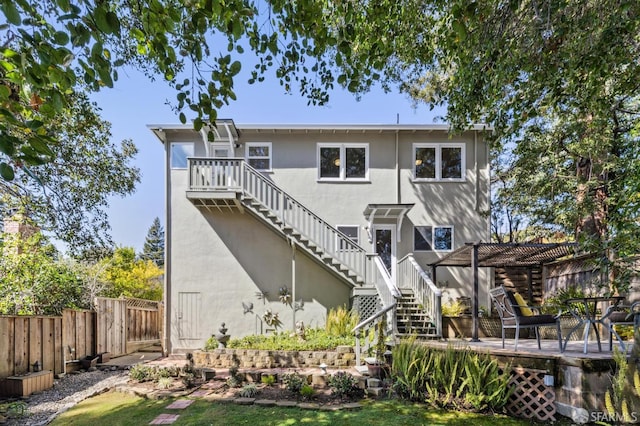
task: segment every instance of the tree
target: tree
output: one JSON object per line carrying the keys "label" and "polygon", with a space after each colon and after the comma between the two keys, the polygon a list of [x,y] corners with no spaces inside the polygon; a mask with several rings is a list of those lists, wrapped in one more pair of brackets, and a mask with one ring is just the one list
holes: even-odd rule
{"label": "tree", "polygon": [[336,81],[354,92],[364,92],[379,80],[387,88],[397,85],[419,102],[447,106],[446,118],[457,131],[475,122],[486,122],[493,128],[491,138],[495,149],[512,149],[513,160],[506,175],[513,190],[503,192],[535,222],[574,233],[584,249],[604,253],[601,266],[609,269],[611,290],[624,282],[622,274],[630,269],[626,261],[639,252],[637,194],[640,189],[637,173],[636,151],[639,125],[640,53],[640,3],[630,0],[607,0],[586,2],[466,0],[443,1],[313,2],[291,2],[281,0],[271,2],[276,21],[284,20],[290,42],[306,44],[305,36],[314,38],[315,53],[335,66]]}
{"label": "tree", "polygon": [[160,268],[164,268],[164,231],[161,225],[158,217],[156,217],[148,231],[143,248],[143,252],[140,256],[141,259],[151,261]]}
{"label": "tree", "polygon": [[[277,75],[289,86],[291,71],[303,69],[324,78],[323,68],[313,64],[311,59],[303,65],[301,56],[315,49],[310,44],[303,49],[283,43],[280,33],[287,34],[281,21],[272,19],[270,4],[260,4],[261,10],[250,0],[154,0],[56,1],[26,0],[20,1],[0,0],[0,9],[5,19],[0,29],[0,117],[0,153],[4,154],[0,167],[0,175],[7,180],[12,180],[16,170],[50,161],[57,155],[51,148],[59,143],[56,133],[52,131],[51,121],[68,107],[71,93],[82,91],[94,91],[113,86],[122,67],[132,66],[142,70],[151,78],[161,78],[177,90],[174,106],[182,123],[187,121],[186,109],[195,113],[194,128],[199,131],[205,122],[214,122],[218,108],[236,98],[232,87],[242,67],[240,58],[247,46],[256,54],[252,81],[262,80],[267,69],[277,68]],[[299,81],[313,99],[315,82],[304,78]],[[332,84],[328,79],[323,84]]]}
{"label": "tree", "polygon": [[100,262],[105,265],[103,269],[104,271],[103,280],[110,284],[110,288],[102,295],[109,297],[119,297],[123,296],[130,297],[153,300],[162,300],[162,283],[160,278],[164,272],[150,260],[136,260],[135,255],[135,250],[130,247],[119,247],[114,252],[113,257],[104,259]]}
{"label": "tree", "polygon": [[51,161],[28,168],[17,169],[12,181],[0,180],[0,213],[5,217],[16,211],[26,215],[60,240],[67,243],[71,252],[77,254],[82,251],[95,250],[112,244],[108,232],[110,228],[105,210],[110,196],[119,195],[124,196],[133,192],[136,184],[140,179],[140,170],[130,164],[138,150],[131,141],[125,140],[118,146],[111,142],[110,124],[100,119],[96,105],[88,101],[85,95],[75,94],[70,97],[71,104],[50,122],[51,129],[57,134],[58,143],[50,148],[55,155]]}
{"label": "tree", "polygon": [[71,264],[67,262],[56,259],[56,250],[39,231],[30,236],[23,236],[18,233],[4,235],[2,251],[0,258],[0,314],[17,315],[60,315],[65,308],[87,308],[82,281],[78,278]]}

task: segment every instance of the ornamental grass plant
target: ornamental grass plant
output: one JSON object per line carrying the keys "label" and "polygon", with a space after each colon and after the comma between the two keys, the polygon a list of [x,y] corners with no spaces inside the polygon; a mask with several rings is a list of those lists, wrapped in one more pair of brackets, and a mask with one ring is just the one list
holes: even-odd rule
{"label": "ornamental grass plant", "polygon": [[509,384],[510,374],[509,366],[502,368],[487,354],[476,354],[467,349],[448,347],[444,349],[429,348],[413,340],[408,340],[396,345],[393,350],[393,361],[391,372],[393,387],[399,396],[413,401],[426,403],[435,408],[456,409],[462,408],[477,411],[502,411],[513,389]]}

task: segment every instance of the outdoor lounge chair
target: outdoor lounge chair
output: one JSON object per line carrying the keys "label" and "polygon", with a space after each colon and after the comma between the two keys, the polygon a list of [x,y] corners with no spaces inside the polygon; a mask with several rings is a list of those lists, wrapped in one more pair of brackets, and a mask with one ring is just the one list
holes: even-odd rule
{"label": "outdoor lounge chair", "polygon": [[607,325],[609,333],[609,350],[612,350],[613,346],[613,336],[615,336],[619,343],[622,350],[626,353],[626,347],[621,337],[615,329],[616,326],[634,326],[634,334],[636,328],[640,326],[640,301],[637,301],[629,306],[615,305],[610,306],[604,316],[608,320]]}
{"label": "outdoor lounge chair", "polygon": [[540,339],[538,327],[549,326],[556,326],[560,351],[562,351],[562,340],[559,320],[556,316],[545,314],[539,314],[538,308],[524,305],[518,304],[513,293],[506,290],[502,285],[490,290],[490,296],[494,303],[501,320],[502,326],[502,347],[505,348],[505,329],[515,329],[515,345],[514,350],[517,351],[520,328],[534,328],[536,336],[538,348],[541,349]]}

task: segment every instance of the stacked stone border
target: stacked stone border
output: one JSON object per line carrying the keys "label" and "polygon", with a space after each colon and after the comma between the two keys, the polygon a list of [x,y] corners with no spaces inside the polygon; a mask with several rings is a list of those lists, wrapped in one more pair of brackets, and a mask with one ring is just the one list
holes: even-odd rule
{"label": "stacked stone border", "polygon": [[355,366],[355,354],[352,346],[338,346],[335,351],[295,351],[273,350],[239,349],[224,348],[207,351],[195,351],[193,355],[196,368],[230,368],[234,367],[241,368],[266,369],[275,368],[317,368],[323,363],[329,368],[347,368]]}

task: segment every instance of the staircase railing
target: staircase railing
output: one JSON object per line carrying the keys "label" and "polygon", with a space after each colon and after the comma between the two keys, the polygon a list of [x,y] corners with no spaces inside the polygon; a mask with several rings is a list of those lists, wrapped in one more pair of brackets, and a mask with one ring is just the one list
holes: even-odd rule
{"label": "staircase railing", "polygon": [[355,358],[356,366],[362,366],[362,353],[369,352],[370,348],[373,348],[378,339],[385,339],[385,336],[380,336],[378,333],[378,324],[386,315],[387,323],[387,329],[384,330],[385,334],[390,334],[394,332],[389,327],[388,317],[395,318],[396,302],[380,310],[370,317],[358,324],[353,330],[355,337]]}
{"label": "staircase railing", "polygon": [[335,259],[351,271],[364,282],[369,282],[367,275],[367,264],[366,251],[347,236],[330,225],[284,191],[260,172],[253,168],[240,158],[213,159],[209,158],[189,158],[190,178],[189,187],[192,191],[215,190],[241,190],[245,196],[251,197],[266,208],[280,220],[283,228],[289,228],[300,234],[301,238],[318,247],[329,256]]}
{"label": "staircase railing", "polygon": [[400,297],[401,293],[392,280],[387,269],[379,256],[375,253],[367,254],[367,261],[369,265],[370,272],[368,272],[369,276],[375,287],[382,302],[384,308],[396,303],[396,299]]}
{"label": "staircase railing", "polygon": [[437,335],[442,337],[442,325],[441,302],[442,291],[438,288],[420,266],[412,255],[408,254],[398,262],[397,272],[398,276],[398,283],[400,283],[400,288],[412,289],[417,301],[423,306],[424,311],[428,314],[435,326]]}

